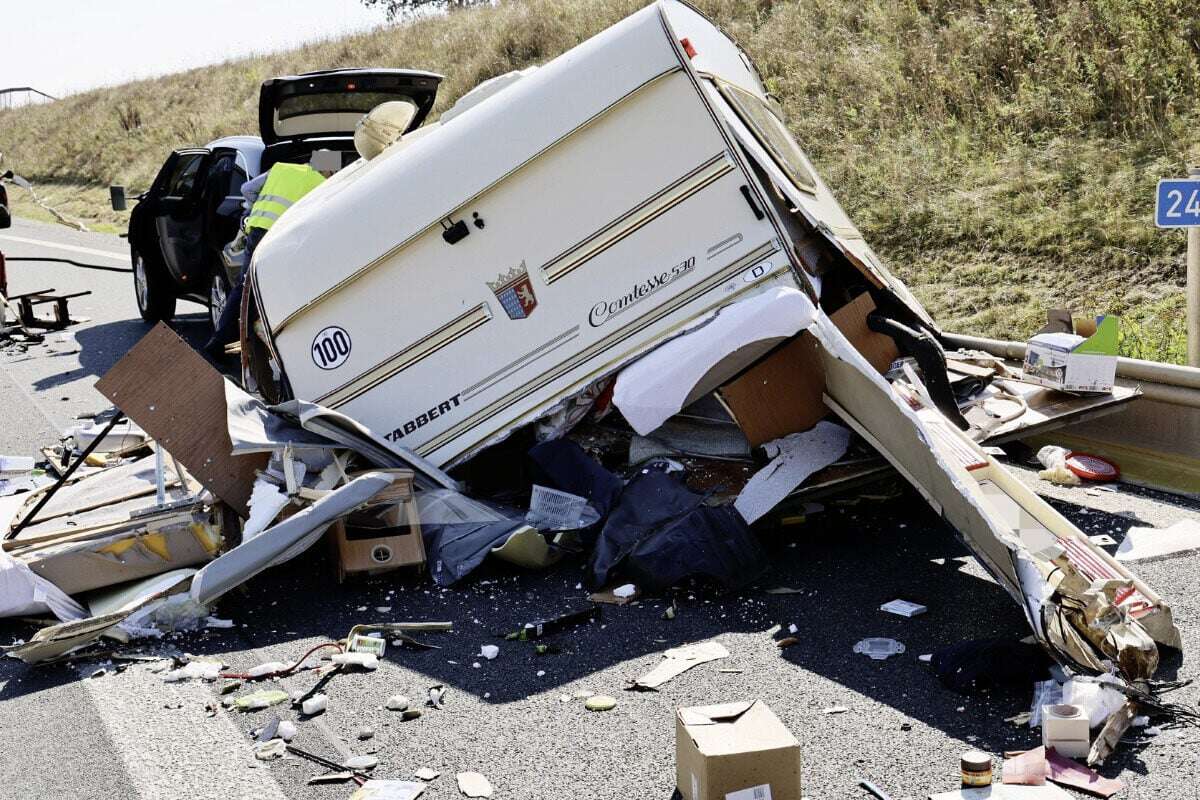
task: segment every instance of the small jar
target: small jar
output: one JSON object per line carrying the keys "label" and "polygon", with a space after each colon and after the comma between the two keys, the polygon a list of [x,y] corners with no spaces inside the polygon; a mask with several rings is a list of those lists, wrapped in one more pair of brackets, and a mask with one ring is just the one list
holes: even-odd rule
{"label": "small jar", "polygon": [[993,780],[993,769],[991,755],[978,751],[968,751],[961,756],[961,775],[963,787],[980,787],[992,785]]}

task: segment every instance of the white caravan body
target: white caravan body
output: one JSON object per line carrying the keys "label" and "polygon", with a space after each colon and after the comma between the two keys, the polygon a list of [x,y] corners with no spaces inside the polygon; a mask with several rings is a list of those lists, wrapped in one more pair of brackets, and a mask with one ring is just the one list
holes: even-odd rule
{"label": "white caravan body", "polygon": [[[962,535],[981,562],[1024,609],[1034,631],[1060,661],[1097,673],[1116,661],[1126,679],[1147,679],[1159,662],[1155,641],[1178,647],[1180,637],[1162,598],[1016,479],[937,410],[916,376],[889,384],[825,313],[867,290],[909,321],[937,330],[907,290],[884,269],[776,116],[750,61],[710,22],[682,1],[660,0],[540,68],[480,87],[438,125],[415,132],[370,161],[353,164],[288,210],[259,245],[252,268],[253,293],[269,346],[295,397],[337,410],[438,465],[453,465],[699,323],[723,307],[777,287],[803,290],[816,306],[804,321],[820,348],[825,404],[884,455]],[[705,375],[694,391],[705,391],[763,355],[774,340],[728,354],[722,375]],[[1104,614],[1101,630],[1083,608]]]}
{"label": "white caravan body", "polygon": [[[259,310],[294,397],[337,410],[441,466],[460,461],[725,304],[772,286],[802,287],[816,300],[817,278],[804,276],[784,223],[740,143],[748,131],[717,87],[767,108],[764,88],[741,50],[705,18],[682,3],[670,0],[648,7],[543,66],[447,114],[442,123],[403,140],[373,160],[353,164],[304,198],[275,225],[256,250],[253,277]],[[791,139],[793,164],[810,183],[794,200],[805,216],[858,263],[879,264]]]}

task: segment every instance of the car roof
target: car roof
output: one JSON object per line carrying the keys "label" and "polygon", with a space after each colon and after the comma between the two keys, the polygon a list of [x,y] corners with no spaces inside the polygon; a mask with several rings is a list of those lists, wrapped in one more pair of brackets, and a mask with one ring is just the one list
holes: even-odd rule
{"label": "car roof", "polygon": [[278,76],[265,80],[264,84],[296,80],[306,77],[330,75],[341,75],[345,76],[360,75],[394,75],[412,77],[422,77],[436,79],[440,82],[445,77],[440,74],[428,71],[402,68],[357,68],[328,69],[306,72],[295,75]]}
{"label": "car roof", "polygon": [[236,150],[239,155],[239,161],[249,177],[254,177],[260,172],[262,154],[265,147],[260,137],[251,135],[235,135],[218,138],[205,145],[206,149],[228,148]]}

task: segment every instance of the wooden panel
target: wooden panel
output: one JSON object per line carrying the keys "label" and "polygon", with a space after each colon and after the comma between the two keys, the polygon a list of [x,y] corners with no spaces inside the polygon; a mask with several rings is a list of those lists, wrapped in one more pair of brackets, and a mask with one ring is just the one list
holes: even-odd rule
{"label": "wooden panel", "polygon": [[717,393],[753,448],[788,434],[810,429],[828,413],[822,399],[825,383],[818,342],[809,334],[802,333],[719,389]]}
{"label": "wooden panel", "polygon": [[163,323],[159,323],[96,383],[96,388],[180,461],[204,487],[231,506],[244,518],[248,516],[248,502],[256,470],[265,468],[270,455],[264,453],[231,456],[232,444],[228,434],[224,379],[209,363]]}
{"label": "wooden panel", "polygon": [[843,334],[878,372],[885,373],[899,354],[896,344],[891,337],[871,331],[867,326],[866,317],[875,310],[875,304],[868,293],[864,293],[829,316],[831,320]]}

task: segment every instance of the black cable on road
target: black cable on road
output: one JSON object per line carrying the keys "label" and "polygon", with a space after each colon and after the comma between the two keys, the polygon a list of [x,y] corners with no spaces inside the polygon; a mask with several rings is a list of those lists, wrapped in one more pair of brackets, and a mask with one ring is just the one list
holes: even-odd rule
{"label": "black cable on road", "polygon": [[30,262],[37,261],[44,262],[67,263],[81,268],[112,272],[124,273],[128,273],[132,272],[132,268],[121,268],[77,262],[71,259],[61,258],[37,257],[5,257],[6,263],[27,261]]}

